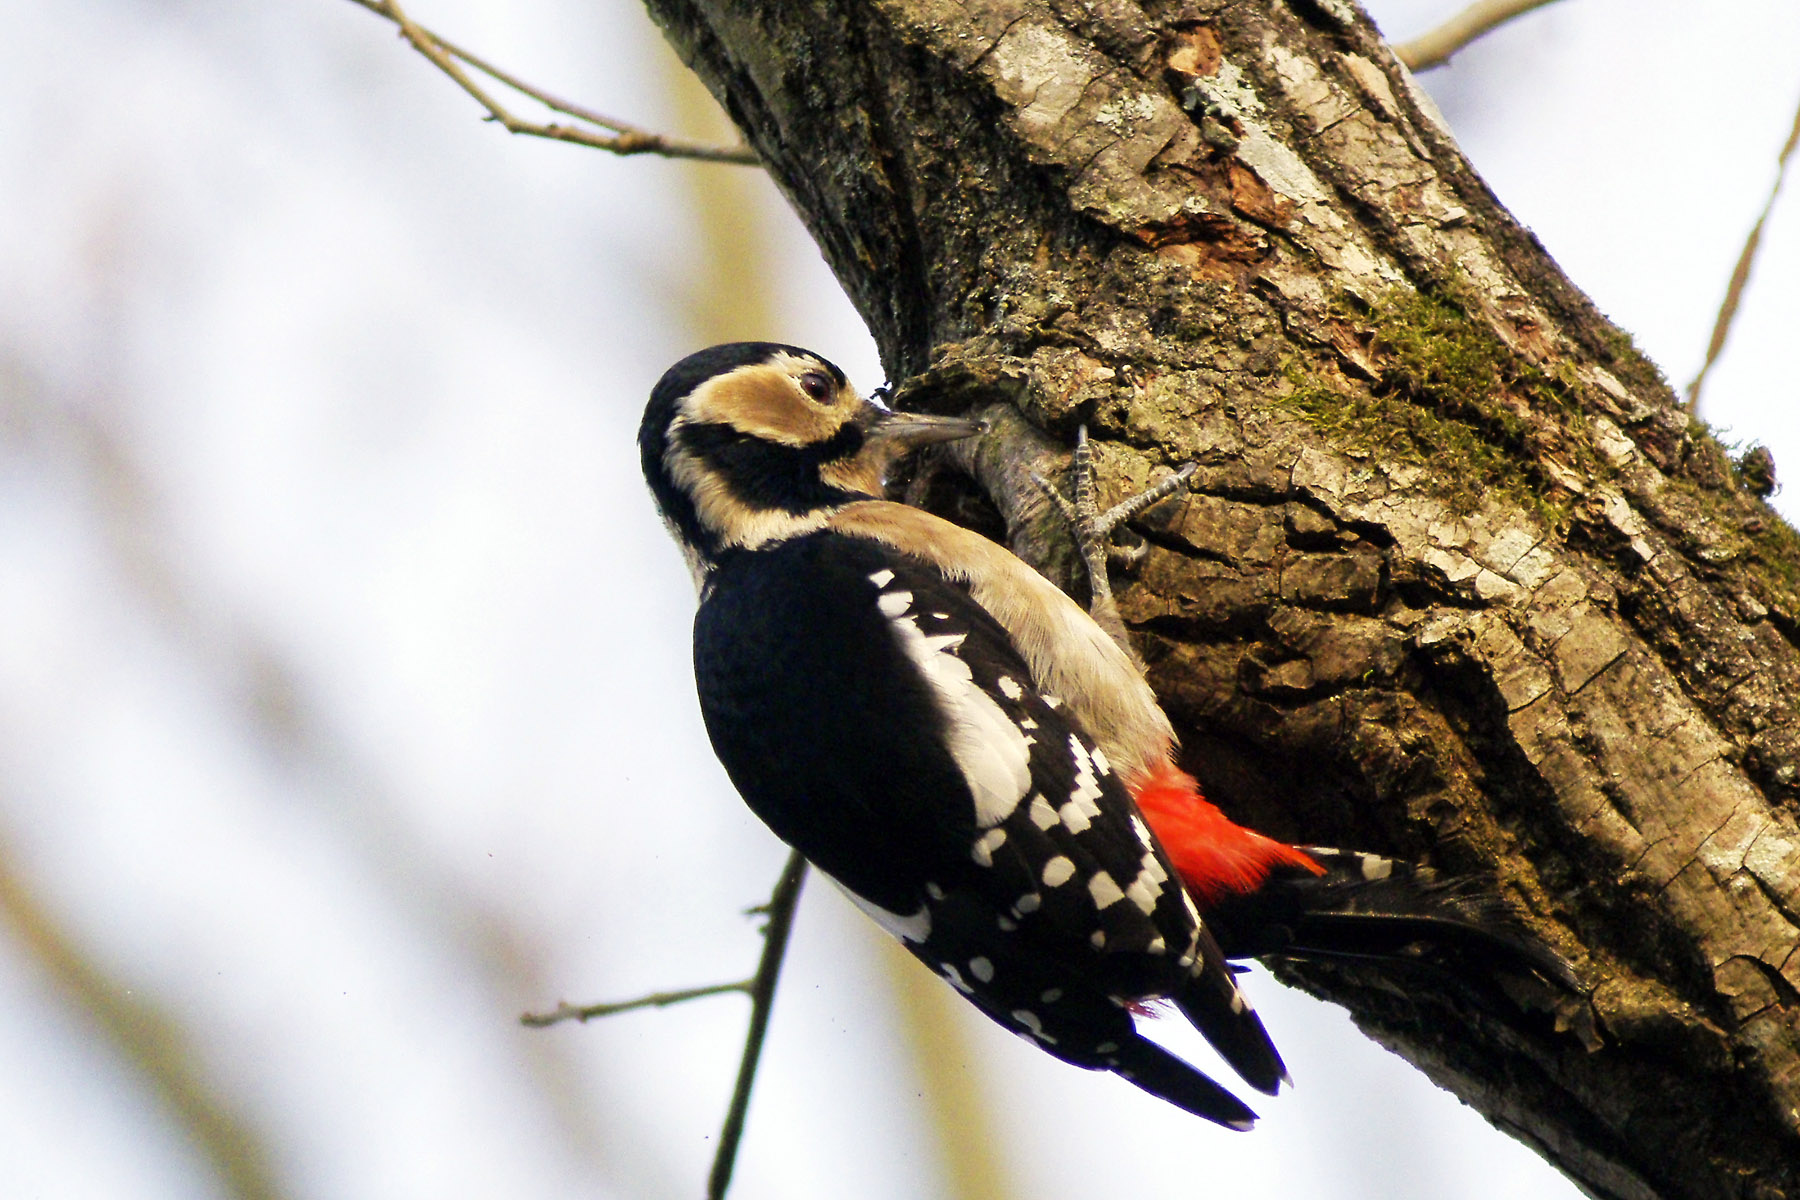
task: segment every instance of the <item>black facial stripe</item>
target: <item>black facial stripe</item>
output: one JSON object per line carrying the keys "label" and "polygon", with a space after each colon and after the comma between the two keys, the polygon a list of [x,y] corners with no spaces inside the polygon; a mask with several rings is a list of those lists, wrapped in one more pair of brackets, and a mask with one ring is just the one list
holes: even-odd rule
{"label": "black facial stripe", "polygon": [[786,446],[753,437],[722,423],[684,425],[675,435],[680,446],[715,470],[734,498],[751,509],[778,509],[797,515],[864,497],[826,484],[819,475],[822,465],[854,456],[863,447],[864,433],[853,424],[847,424],[829,439],[803,447]]}

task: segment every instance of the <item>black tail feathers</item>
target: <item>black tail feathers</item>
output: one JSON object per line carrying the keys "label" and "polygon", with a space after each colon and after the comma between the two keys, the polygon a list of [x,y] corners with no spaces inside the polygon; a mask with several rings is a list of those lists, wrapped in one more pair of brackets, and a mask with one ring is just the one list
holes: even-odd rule
{"label": "black tail feathers", "polygon": [[1199,948],[1209,967],[1191,976],[1186,985],[1171,996],[1181,1012],[1246,1082],[1265,1094],[1274,1095],[1282,1083],[1291,1081],[1286,1067],[1260,1019],[1241,990],[1220,949],[1203,930]]}
{"label": "black tail feathers", "polygon": [[1206,913],[1207,924],[1229,957],[1286,956],[1322,959],[1403,959],[1534,974],[1571,989],[1579,984],[1565,960],[1521,926],[1503,899],[1480,879],[1466,877],[1443,879],[1430,870],[1375,855],[1316,847],[1300,847],[1326,869],[1325,874],[1283,873],[1249,895],[1232,898]]}
{"label": "black tail feathers", "polygon": [[1145,1038],[1133,1036],[1121,1044],[1110,1069],[1142,1089],[1165,1100],[1186,1111],[1237,1131],[1247,1131],[1254,1127],[1256,1114],[1222,1086],[1184,1061]]}

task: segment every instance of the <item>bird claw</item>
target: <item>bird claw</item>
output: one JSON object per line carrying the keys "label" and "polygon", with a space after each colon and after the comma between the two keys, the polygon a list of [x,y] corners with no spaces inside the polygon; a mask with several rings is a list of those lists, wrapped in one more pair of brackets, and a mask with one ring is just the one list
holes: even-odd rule
{"label": "bird claw", "polygon": [[1030,477],[1053,502],[1070,525],[1089,576],[1092,611],[1113,607],[1108,569],[1109,559],[1133,566],[1147,556],[1148,546],[1142,543],[1130,548],[1114,546],[1112,539],[1119,526],[1143,510],[1185,489],[1197,466],[1190,461],[1159,482],[1101,512],[1094,483],[1092,455],[1085,423],[1079,426],[1070,469],[1073,499],[1036,472]]}
{"label": "bird claw", "polygon": [[1125,569],[1135,568],[1147,558],[1150,548],[1146,541],[1140,540],[1129,546],[1124,546],[1114,543],[1107,548],[1109,566]]}
{"label": "bird claw", "polygon": [[1088,575],[1090,587],[1089,613],[1141,671],[1144,665],[1129,637],[1111,590],[1108,560],[1115,554],[1128,565],[1142,560],[1148,553],[1148,545],[1140,542],[1135,548],[1114,547],[1112,537],[1120,524],[1148,507],[1184,489],[1196,468],[1190,462],[1149,488],[1101,512],[1096,499],[1091,452],[1085,424],[1079,427],[1070,470],[1074,495],[1072,500],[1051,482],[1034,473],[1031,477],[1052,501],[1070,525]]}

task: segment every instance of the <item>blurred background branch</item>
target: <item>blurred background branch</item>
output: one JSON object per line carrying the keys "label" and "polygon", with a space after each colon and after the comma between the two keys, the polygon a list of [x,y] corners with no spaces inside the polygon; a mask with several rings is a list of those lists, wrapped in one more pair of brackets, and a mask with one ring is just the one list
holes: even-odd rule
{"label": "blurred background branch", "polygon": [[1701,395],[1707,375],[1724,350],[1762,243],[1763,232],[1782,190],[1790,160],[1800,140],[1800,107],[1797,106],[1788,136],[1777,158],[1775,176],[1768,195],[1746,238],[1729,278],[1725,294],[1717,313],[1703,362],[1685,390],[1686,407],[1691,414],[1699,415]]}
{"label": "blurred background branch", "polygon": [[17,870],[9,844],[0,841],[0,914],[28,955],[100,1032],[109,1044],[155,1094],[179,1129],[190,1139],[232,1200],[285,1200],[289,1195],[276,1178],[264,1130],[240,1110],[240,1104],[208,1074],[194,1046],[204,1037],[136,989],[105,971],[41,902]]}

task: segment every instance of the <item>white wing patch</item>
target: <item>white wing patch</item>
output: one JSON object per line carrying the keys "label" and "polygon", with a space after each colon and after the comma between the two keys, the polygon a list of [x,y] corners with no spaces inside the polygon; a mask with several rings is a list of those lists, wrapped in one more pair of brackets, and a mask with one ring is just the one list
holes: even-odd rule
{"label": "white wing patch", "polygon": [[978,827],[987,830],[1007,820],[1027,794],[1031,786],[1029,741],[992,697],[974,682],[971,670],[955,652],[966,638],[966,634],[928,636],[919,629],[916,617],[908,614],[913,598],[911,591],[882,592],[877,602],[881,612],[887,616],[903,648],[935,692],[946,723],[948,747],[973,796]]}
{"label": "white wing patch", "polygon": [[869,581],[878,588],[883,588],[894,579],[894,571],[885,568],[868,576]]}

